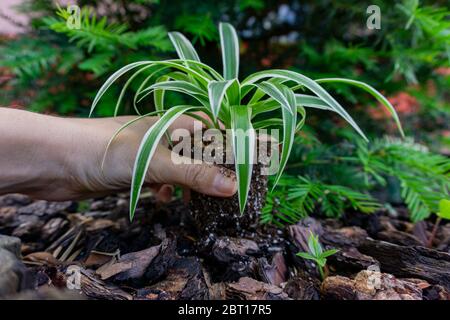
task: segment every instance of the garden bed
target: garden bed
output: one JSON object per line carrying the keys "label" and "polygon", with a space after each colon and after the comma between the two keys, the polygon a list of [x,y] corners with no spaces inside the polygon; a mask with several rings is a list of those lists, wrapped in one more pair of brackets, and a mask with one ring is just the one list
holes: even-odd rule
{"label": "garden bed", "polygon": [[[432,222],[409,223],[405,209],[397,208],[397,217],[381,212],[374,214],[348,213],[341,220],[331,219],[307,218],[297,224],[280,228],[264,225],[254,234],[241,238],[219,237],[213,235],[198,248],[196,240],[199,236],[186,206],[176,200],[166,205],[157,204],[149,194],[144,194],[133,223],[128,220],[128,199],[126,193],[106,198],[79,202],[54,203],[43,201],[32,201],[25,196],[11,195],[0,197],[0,234],[19,237],[21,245],[17,239],[0,236],[0,295],[9,298],[59,299],[175,299],[422,299],[430,300],[450,299],[450,224],[440,226],[431,250],[425,247],[432,227]],[[328,276],[322,283],[313,264],[295,255],[298,251],[307,251],[307,241],[310,230],[318,234],[324,248],[336,248],[340,251],[328,259]]]}

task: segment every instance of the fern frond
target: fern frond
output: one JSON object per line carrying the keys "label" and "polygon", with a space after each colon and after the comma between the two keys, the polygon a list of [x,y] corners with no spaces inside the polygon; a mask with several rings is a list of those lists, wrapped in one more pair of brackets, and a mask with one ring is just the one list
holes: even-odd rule
{"label": "fern frond", "polygon": [[262,223],[272,223],[277,225],[292,224],[313,213],[319,206],[324,214],[329,217],[338,217],[342,215],[346,209],[352,208],[365,213],[372,213],[380,209],[381,205],[373,198],[369,195],[356,191],[344,186],[326,184],[320,181],[300,176],[296,178],[285,175],[280,182],[281,191],[269,193],[266,204],[263,210],[262,219]]}
{"label": "fern frond", "polygon": [[69,28],[66,23],[71,14],[65,9],[59,8],[57,12],[58,18],[52,17],[44,19],[45,24],[52,30],[58,33],[64,34],[68,36],[72,42],[76,42],[78,46],[86,49],[91,53],[94,49],[103,50],[114,48],[118,45],[129,48],[134,49],[151,46],[161,51],[168,51],[171,47],[169,39],[166,36],[167,33],[163,26],[150,27],[136,32],[129,31],[126,25],[108,22],[106,18],[97,19],[96,13],[88,7],[83,7],[80,12],[81,16],[81,24],[80,28]]}

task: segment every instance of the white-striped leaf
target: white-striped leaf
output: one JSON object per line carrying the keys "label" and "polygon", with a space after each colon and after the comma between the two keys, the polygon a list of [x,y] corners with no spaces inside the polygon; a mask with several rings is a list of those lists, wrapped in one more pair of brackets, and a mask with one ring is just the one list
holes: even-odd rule
{"label": "white-striped leaf", "polygon": [[196,99],[204,105],[206,106],[208,105],[208,101],[206,93],[202,89],[195,85],[191,83],[183,81],[165,81],[163,82],[159,82],[155,83],[149,87],[141,91],[141,96],[138,101],[139,102],[152,92],[157,89],[163,89],[167,91],[171,91],[183,93],[192,97]]}
{"label": "white-striped leaf", "polygon": [[113,142],[122,131],[134,123],[146,117],[152,116],[162,112],[163,111],[154,111],[137,117],[127,122],[120,127],[109,140],[104,153],[101,164],[101,169],[103,172],[104,165],[108,151],[110,147]]}
{"label": "white-striped leaf", "polygon": [[285,90],[289,90],[289,88],[283,85],[279,85],[266,81],[255,85],[258,87],[258,88],[277,102],[284,108],[286,108],[288,112],[295,113],[295,96],[293,96],[293,105],[290,104],[290,101],[288,101],[288,95]]}
{"label": "white-striped leaf", "polygon": [[297,122],[297,109],[295,95],[289,87],[279,83],[266,82],[258,83],[256,86],[276,101],[282,106],[283,130],[283,143],[279,166],[277,174],[275,178],[274,187],[276,186],[287,163],[292,147],[296,130]]}
{"label": "white-striped leaf", "polygon": [[189,40],[182,34],[178,32],[169,32],[169,37],[171,41],[174,46],[179,57],[183,60],[189,60],[200,61],[200,59],[196,51]]}
{"label": "white-striped leaf", "polygon": [[208,92],[209,100],[211,108],[211,111],[214,117],[214,120],[216,120],[222,105],[227,90],[233,82],[233,80],[227,80],[223,81],[211,81],[208,85]]}
{"label": "white-striped leaf", "polygon": [[388,110],[392,116],[396,124],[401,135],[404,137],[404,132],[397,113],[396,113],[395,109],[389,101],[377,90],[371,86],[363,82],[350,79],[340,78],[326,78],[322,79],[315,80],[319,83],[343,83],[355,86],[365,91],[370,94]]}
{"label": "white-striped leaf", "polygon": [[163,135],[171,124],[182,114],[194,108],[193,106],[186,106],[182,105],[173,107],[166,111],[162,117],[147,131],[142,140],[135,160],[133,171],[130,198],[130,220],[132,220],[136,209],[138,200],[150,162]]}
{"label": "white-striped leaf", "polygon": [[229,80],[233,79],[238,78],[239,68],[239,42],[236,31],[232,25],[228,23],[220,23],[219,26],[220,39],[222,55],[223,71],[223,75],[225,80]]}
{"label": "white-striped leaf", "polygon": [[317,83],[313,80],[301,74],[288,70],[274,69],[276,70],[271,70],[254,73],[245,79],[242,84],[243,86],[250,85],[262,79],[267,78],[280,78],[288,80],[293,81],[306,87],[313,92],[325,102],[336,112],[344,118],[367,142],[368,140],[365,135],[353,119],[337,101],[326,91]]}
{"label": "white-striped leaf", "polygon": [[99,90],[96,95],[92,104],[89,116],[91,116],[96,106],[101,98],[111,85],[120,77],[127,72],[137,67],[154,63],[155,62],[149,61],[140,61],[138,62],[132,63],[125,66],[120,69],[108,78]]}
{"label": "white-striped leaf", "polygon": [[244,212],[246,204],[251,181],[254,157],[255,141],[255,133],[251,121],[251,109],[247,106],[231,106],[231,119],[232,139],[236,173],[238,188],[238,196],[241,215]]}

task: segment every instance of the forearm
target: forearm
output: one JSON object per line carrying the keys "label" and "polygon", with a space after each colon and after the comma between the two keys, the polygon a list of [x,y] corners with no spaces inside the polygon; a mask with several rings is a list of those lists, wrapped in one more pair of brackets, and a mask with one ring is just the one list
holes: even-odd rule
{"label": "forearm", "polygon": [[61,200],[81,197],[83,192],[101,190],[101,186],[96,185],[96,180],[91,178],[93,174],[99,176],[101,172],[100,167],[100,152],[105,149],[108,139],[109,131],[100,122],[93,125],[96,120],[89,120],[55,117],[17,110],[4,108],[0,108],[0,194],[9,193],[23,193],[37,198],[53,200]]}

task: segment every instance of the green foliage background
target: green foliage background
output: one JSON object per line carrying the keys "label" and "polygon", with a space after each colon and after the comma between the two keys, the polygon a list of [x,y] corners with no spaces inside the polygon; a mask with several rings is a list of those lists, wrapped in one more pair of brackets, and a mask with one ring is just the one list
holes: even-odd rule
{"label": "green foliage background", "polygon": [[[161,59],[175,56],[166,32],[177,29],[191,38],[204,61],[220,70],[217,25],[219,21],[227,21],[235,26],[242,40],[241,77],[257,70],[273,68],[288,68],[299,71],[310,77],[345,77],[367,82],[389,97],[398,97],[398,111],[410,140],[404,141],[391,138],[373,139],[384,134],[392,135],[395,131],[393,123],[381,114],[368,96],[350,88],[341,86],[329,87],[372,139],[370,144],[364,144],[336,118],[327,113],[314,112],[309,124],[297,138],[297,143],[284,184],[269,196],[262,221],[276,223],[291,223],[308,214],[321,214],[336,217],[351,209],[368,213],[385,208],[385,203],[406,204],[414,221],[424,219],[437,210],[438,200],[449,197],[450,164],[447,156],[450,149],[450,75],[450,11],[448,1],[429,1],[407,0],[400,1],[262,0],[199,1],[191,0],[123,0],[77,1],[82,10],[82,27],[79,31],[67,28],[64,14],[58,15],[54,2],[49,0],[23,0],[18,10],[30,16],[31,24],[22,36],[0,39],[1,105],[19,105],[31,110],[66,115],[87,116],[94,94],[109,75],[123,65],[139,60]],[[381,8],[381,30],[370,30],[366,27],[367,7],[373,3]],[[120,85],[110,90],[97,108],[99,116],[110,116]],[[125,103],[122,113],[133,113],[131,103]]]}

